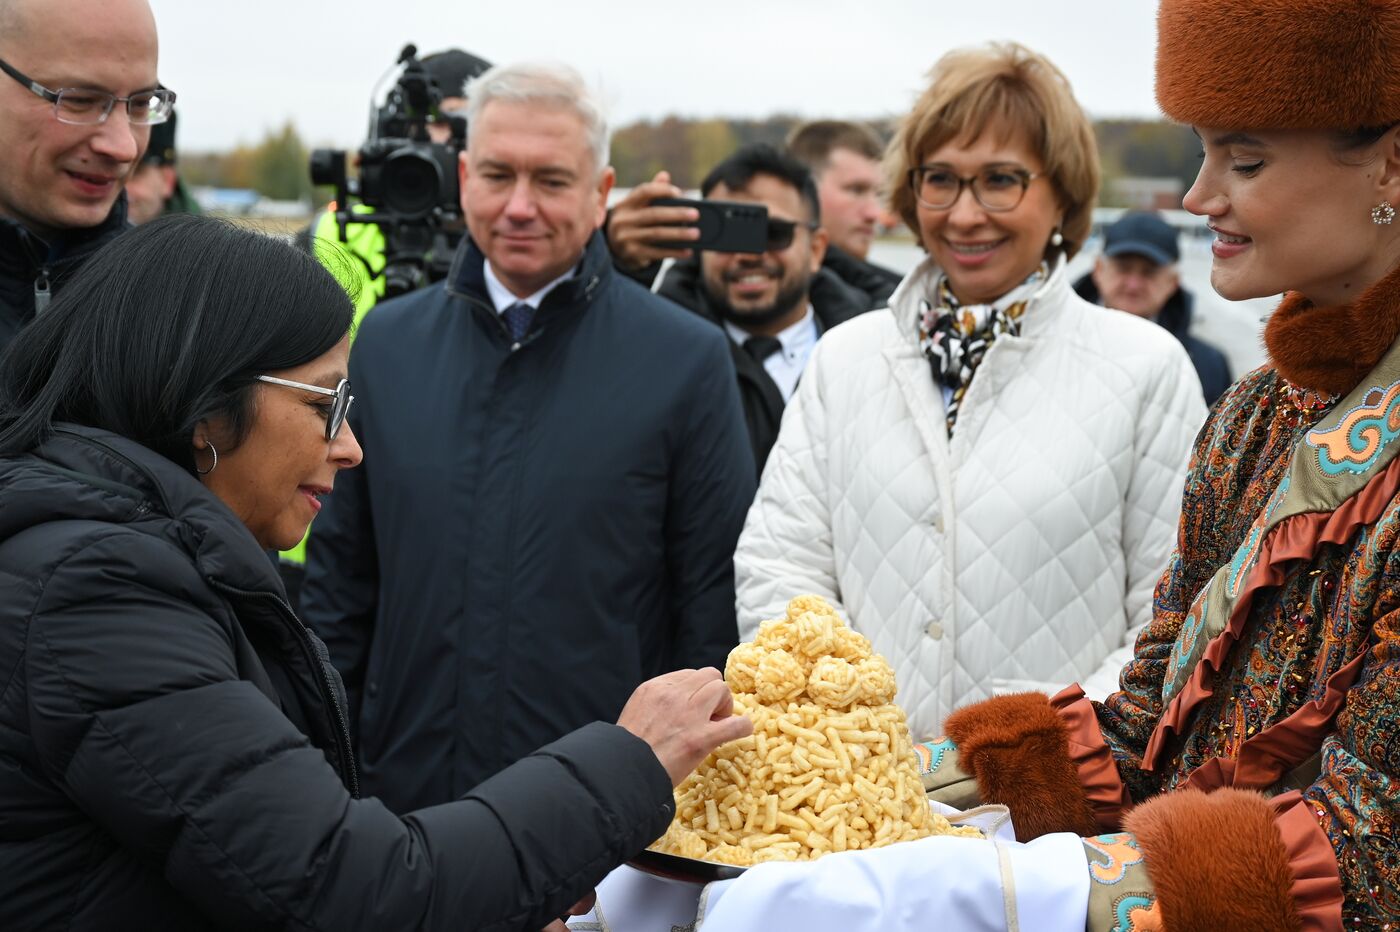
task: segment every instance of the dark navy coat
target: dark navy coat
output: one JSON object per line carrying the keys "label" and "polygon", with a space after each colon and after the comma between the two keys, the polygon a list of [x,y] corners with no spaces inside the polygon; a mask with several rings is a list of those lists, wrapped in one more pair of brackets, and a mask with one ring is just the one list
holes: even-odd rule
{"label": "dark navy coat", "polygon": [[364,449],[364,465],[342,474],[312,530],[301,607],[347,681],[366,789],[404,810],[448,800],[550,740],[592,720],[613,721],[638,683],[667,669],[723,664],[737,637],[731,557],[757,482],[723,332],[613,272],[602,235],[593,236],[574,277],[548,294],[522,342],[514,343],[486,293],[482,253],[466,238],[445,282],[378,306],[366,317],[351,353],[350,372],[356,400],[349,419]]}

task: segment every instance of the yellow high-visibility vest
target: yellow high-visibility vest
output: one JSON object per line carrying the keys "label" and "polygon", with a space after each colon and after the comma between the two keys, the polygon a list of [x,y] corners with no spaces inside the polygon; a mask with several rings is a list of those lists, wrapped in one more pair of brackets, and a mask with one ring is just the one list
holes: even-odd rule
{"label": "yellow high-visibility vest", "polygon": [[[341,282],[354,300],[355,309],[351,332],[352,341],[365,314],[384,296],[385,282],[381,274],[386,264],[384,236],[380,226],[370,223],[349,223],[346,227],[346,241],[340,242],[334,203],[318,218],[313,234],[313,253]],[[280,552],[279,557],[282,561],[305,566],[307,541],[310,533],[308,528],[308,534],[292,549]],[[351,210],[357,213],[371,213],[372,209],[363,205],[356,205]]]}

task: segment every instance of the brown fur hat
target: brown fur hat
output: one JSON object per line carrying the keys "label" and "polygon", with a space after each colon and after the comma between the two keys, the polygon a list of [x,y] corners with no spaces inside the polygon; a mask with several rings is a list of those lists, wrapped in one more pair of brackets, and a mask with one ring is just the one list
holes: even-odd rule
{"label": "brown fur hat", "polygon": [[1400,120],[1400,4],[1392,0],[1249,0],[1243,3],[1225,3],[1220,0],[1162,0],[1158,17],[1156,96],[1163,111],[1176,122],[1220,128],[1345,130],[1386,127]]}

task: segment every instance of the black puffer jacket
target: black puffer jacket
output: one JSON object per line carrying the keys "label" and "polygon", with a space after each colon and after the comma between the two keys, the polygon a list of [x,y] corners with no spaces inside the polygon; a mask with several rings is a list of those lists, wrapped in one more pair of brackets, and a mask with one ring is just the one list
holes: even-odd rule
{"label": "black puffer jacket", "polygon": [[880,309],[888,306],[889,299],[902,280],[901,274],[871,262],[857,258],[833,245],[828,245],[823,262],[823,269],[832,273],[850,288],[863,295],[867,309]]}
{"label": "black puffer jacket", "polygon": [[113,238],[129,228],[126,217],[126,197],[122,194],[105,220],[96,227],[70,231],[64,236],[48,242],[33,234],[14,221],[0,218],[0,353],[24,325],[35,317],[36,292],[46,290],[51,299],[87,259]]}
{"label": "black puffer jacket", "polygon": [[592,724],[527,758],[458,801],[398,818],[376,800],[357,798],[338,682],[320,644],[287,608],[273,567],[247,531],[218,499],[173,463],[115,434],[68,426],[31,455],[0,458],[0,929],[15,930],[359,929],[382,930],[538,929],[582,896],[612,868],[664,830],[672,812],[669,780],[647,745],[616,726]]}

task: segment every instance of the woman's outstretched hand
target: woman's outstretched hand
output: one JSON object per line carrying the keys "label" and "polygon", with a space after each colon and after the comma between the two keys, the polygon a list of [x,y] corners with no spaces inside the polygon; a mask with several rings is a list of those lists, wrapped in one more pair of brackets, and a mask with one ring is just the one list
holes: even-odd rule
{"label": "woman's outstretched hand", "polygon": [[753,726],[747,717],[733,714],[733,698],[719,670],[711,668],[680,670],[654,678],[640,685],[633,693],[616,723],[648,743],[669,775],[673,786],[677,785],[696,768],[710,751],[722,744],[752,734]]}

